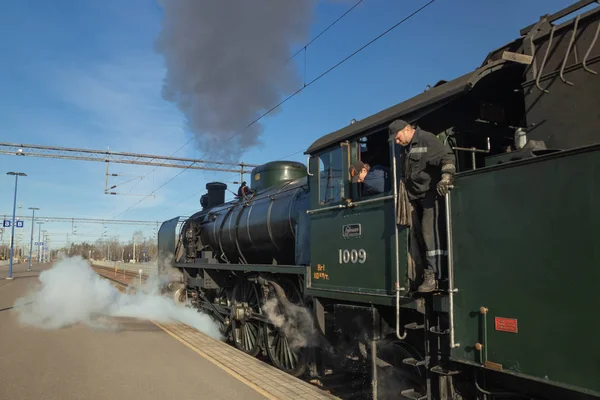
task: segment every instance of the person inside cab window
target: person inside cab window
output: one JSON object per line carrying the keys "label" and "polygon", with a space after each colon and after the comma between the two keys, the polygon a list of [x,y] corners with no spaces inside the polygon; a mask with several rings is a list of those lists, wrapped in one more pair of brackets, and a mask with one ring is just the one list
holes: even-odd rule
{"label": "person inside cab window", "polygon": [[387,167],[380,165],[374,165],[373,167],[359,160],[352,164],[349,170],[352,183],[362,183],[362,196],[367,196],[384,193],[390,190],[389,170]]}

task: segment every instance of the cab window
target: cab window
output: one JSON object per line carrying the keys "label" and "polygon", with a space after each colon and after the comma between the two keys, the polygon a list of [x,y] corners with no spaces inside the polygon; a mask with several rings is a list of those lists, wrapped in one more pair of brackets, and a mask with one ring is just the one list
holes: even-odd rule
{"label": "cab window", "polygon": [[354,192],[358,198],[366,198],[389,193],[391,190],[392,180],[390,142],[388,142],[388,131],[382,130],[356,140],[357,153],[355,158],[368,165],[368,172],[363,182],[355,184]]}
{"label": "cab window", "polygon": [[341,147],[338,147],[318,157],[320,161],[319,174],[319,204],[323,205],[330,203],[335,203],[341,201],[344,195],[343,153]]}

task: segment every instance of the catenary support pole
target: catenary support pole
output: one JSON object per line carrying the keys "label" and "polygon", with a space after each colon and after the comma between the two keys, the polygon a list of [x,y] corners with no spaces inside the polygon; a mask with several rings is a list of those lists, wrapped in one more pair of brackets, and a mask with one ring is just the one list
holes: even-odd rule
{"label": "catenary support pole", "polygon": [[11,229],[10,251],[10,255],[8,277],[5,279],[12,280],[12,271],[14,251],[14,233],[15,225],[16,203],[17,199],[18,177],[21,176],[28,176],[24,173],[18,172],[8,172],[7,175],[15,175],[15,183],[14,196],[13,209]]}
{"label": "catenary support pole", "polygon": [[29,207],[32,211],[31,233],[30,240],[30,250],[29,254],[28,267],[27,272],[31,271],[32,263],[32,256],[33,244],[34,228],[35,222],[34,224],[35,218],[35,211],[40,209],[39,208],[33,207]]}

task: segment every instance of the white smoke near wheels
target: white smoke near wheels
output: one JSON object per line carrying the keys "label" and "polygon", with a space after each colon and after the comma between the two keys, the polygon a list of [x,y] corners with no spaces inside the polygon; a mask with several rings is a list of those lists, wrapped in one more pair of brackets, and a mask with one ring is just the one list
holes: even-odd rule
{"label": "white smoke near wheels", "polygon": [[270,322],[277,328],[283,331],[286,337],[288,344],[292,350],[298,350],[299,348],[318,346],[318,339],[310,311],[304,307],[299,306],[287,301],[280,301],[275,297],[270,297],[262,307]]}
{"label": "white smoke near wheels", "polygon": [[58,329],[81,323],[95,329],[99,328],[114,329],[119,325],[112,317],[128,317],[167,323],[185,323],[214,338],[221,339],[219,328],[207,315],[199,313],[195,310],[176,303],[169,297],[161,296],[156,286],[158,279],[148,286],[139,288],[134,292],[121,292],[107,280],[100,277],[83,258],[77,256],[59,260],[50,269],[41,272],[39,277],[40,285],[23,297],[16,300],[14,308],[21,323],[44,329]]}
{"label": "white smoke near wheels", "polygon": [[164,57],[166,72],[163,87],[163,97],[177,106],[186,117],[188,128],[195,134],[199,149],[210,154],[213,159],[236,160],[244,150],[258,144],[262,128],[259,122],[233,138],[229,138],[278,103],[281,99],[302,87],[294,62],[287,62],[295,47],[307,42],[315,0],[157,0],[163,11],[162,29],[155,43],[155,50]]}

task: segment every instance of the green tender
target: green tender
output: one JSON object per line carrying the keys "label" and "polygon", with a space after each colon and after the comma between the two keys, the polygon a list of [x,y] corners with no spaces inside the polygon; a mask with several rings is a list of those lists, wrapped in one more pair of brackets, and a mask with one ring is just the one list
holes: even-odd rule
{"label": "green tender", "polygon": [[[501,365],[503,371],[598,395],[600,387],[600,343],[595,337],[600,330],[597,314],[597,292],[600,281],[600,246],[597,241],[600,237],[600,146],[591,146],[537,158],[468,172],[458,176],[451,196],[455,286],[458,290],[454,298],[455,341],[461,345],[453,350],[453,358],[479,363],[487,361]],[[483,344],[482,352],[474,349],[475,343]],[[480,312],[480,306],[489,309],[484,317]],[[496,321],[497,318],[513,319]]]}

